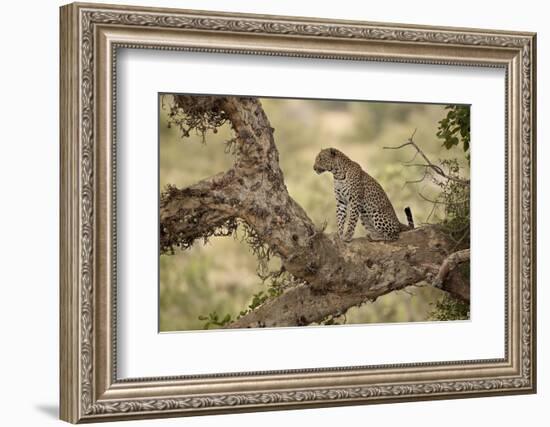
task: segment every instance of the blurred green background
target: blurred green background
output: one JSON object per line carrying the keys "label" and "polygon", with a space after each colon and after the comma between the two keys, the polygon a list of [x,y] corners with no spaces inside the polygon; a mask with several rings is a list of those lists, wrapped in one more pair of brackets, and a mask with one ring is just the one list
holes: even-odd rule
{"label": "blurred green background", "polygon": [[[336,232],[335,203],[331,174],[316,175],[312,168],[315,157],[321,148],[336,147],[357,162],[384,187],[402,223],[406,223],[404,208],[410,205],[416,226],[426,222],[438,222],[443,212],[433,211],[434,205],[421,197],[419,193],[433,200],[438,188],[428,180],[418,183],[405,184],[423,177],[423,168],[404,166],[403,162],[411,161],[415,153],[411,147],[399,150],[384,150],[383,146],[396,146],[406,142],[416,128],[415,140],[434,163],[441,159],[457,157],[456,151],[445,149],[436,135],[438,122],[448,114],[444,105],[261,98],[261,102],[273,128],[287,187],[290,194],[306,211],[317,226],[327,222],[326,232]],[[214,312],[222,317],[229,313],[233,318],[250,303],[253,295],[266,288],[256,273],[257,261],[247,246],[238,237],[212,237],[206,245],[199,241],[189,250],[160,256],[160,331],[175,331],[203,329],[205,322],[198,317]],[[205,145],[199,135],[182,138],[180,129],[168,126],[167,111],[160,100],[160,190],[168,184],[183,188],[232,166],[232,156],[224,152],[224,142],[232,137],[229,126],[225,125],[215,134],[209,132]],[[431,287],[410,287],[405,290],[391,293],[372,303],[350,309],[346,315],[346,323],[375,323],[425,321],[443,293]],[[359,223],[354,237],[366,235]],[[467,161],[462,161],[463,170],[467,173]]]}

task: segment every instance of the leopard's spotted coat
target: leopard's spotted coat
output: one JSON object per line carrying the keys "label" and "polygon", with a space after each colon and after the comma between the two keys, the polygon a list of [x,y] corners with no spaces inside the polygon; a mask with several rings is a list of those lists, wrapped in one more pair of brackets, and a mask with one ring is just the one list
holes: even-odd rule
{"label": "leopard's spotted coat", "polygon": [[[337,204],[336,212],[338,228],[338,234],[343,240],[348,241],[352,239],[359,218],[367,231],[370,240],[397,240],[400,232],[414,228],[411,212],[409,208],[405,209],[409,225],[401,224],[396,216],[395,211],[385,192],[379,183],[362,169],[359,164],[353,161],[340,151],[333,148],[321,150],[315,161],[314,170],[319,174],[327,171],[333,173],[334,183],[334,188]],[[346,216],[348,220],[348,227],[345,231]]]}

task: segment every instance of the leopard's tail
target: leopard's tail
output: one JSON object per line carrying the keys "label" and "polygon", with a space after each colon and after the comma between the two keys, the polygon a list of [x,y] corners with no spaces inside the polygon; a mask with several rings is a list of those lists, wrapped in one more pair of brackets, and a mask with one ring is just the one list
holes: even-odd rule
{"label": "leopard's tail", "polygon": [[409,208],[411,207],[407,207],[404,209],[408,224],[408,229],[414,229],[414,223],[411,209]]}

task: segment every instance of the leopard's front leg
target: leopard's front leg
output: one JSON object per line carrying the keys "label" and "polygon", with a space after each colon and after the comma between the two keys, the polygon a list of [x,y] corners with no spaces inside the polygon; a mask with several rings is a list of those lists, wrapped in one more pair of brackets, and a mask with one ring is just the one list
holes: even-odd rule
{"label": "leopard's front leg", "polygon": [[342,239],[344,239],[345,222],[346,218],[347,208],[347,203],[344,199],[339,197],[338,193],[336,193],[336,210],[337,222],[338,236]]}
{"label": "leopard's front leg", "polygon": [[356,200],[351,200],[349,204],[349,216],[347,230],[344,236],[344,241],[348,242],[352,240],[354,233],[359,217],[359,208],[358,204]]}

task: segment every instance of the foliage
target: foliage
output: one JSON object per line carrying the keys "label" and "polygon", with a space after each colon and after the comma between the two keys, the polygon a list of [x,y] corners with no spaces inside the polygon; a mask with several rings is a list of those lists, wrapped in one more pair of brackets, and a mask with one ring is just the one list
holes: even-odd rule
{"label": "foliage", "polygon": [[443,146],[448,149],[459,145],[460,141],[467,157],[469,156],[470,142],[470,107],[462,105],[449,105],[445,108],[449,110],[446,117],[439,121],[439,127],[436,135],[441,139],[443,139]]}
{"label": "foliage", "polygon": [[[206,135],[209,130],[216,134],[219,128],[227,122],[227,118],[225,113],[220,106],[217,98],[187,95],[163,95],[162,100],[162,104],[163,108],[168,108],[168,128],[174,125],[181,130],[181,137],[189,137],[192,130],[202,137],[202,142],[206,143]],[[172,99],[168,106],[164,100],[170,96]]]}
{"label": "foliage", "polygon": [[[442,161],[442,165],[446,170],[447,179],[432,178],[441,191],[434,203],[434,210],[439,206],[443,207],[444,214],[441,224],[455,243],[454,251],[470,247],[470,185],[462,180],[460,162],[456,158]],[[443,146],[448,150],[458,146],[461,140],[466,159],[469,163],[470,135],[470,110],[469,106],[450,105],[446,107],[449,111],[446,117],[439,122],[438,137],[444,139]],[[463,320],[469,318],[469,305],[446,294],[443,298],[436,302],[435,308],[428,317],[432,320]],[[462,264],[458,267],[460,274],[470,277],[470,262]]]}
{"label": "foliage", "polygon": [[[265,258],[258,257],[258,268],[257,273],[262,281],[262,285],[268,284],[265,289],[253,294],[250,302],[245,309],[241,310],[236,318],[237,319],[246,315],[257,308],[262,305],[270,299],[278,297],[287,289],[302,283],[289,273],[283,267],[276,271],[269,271]],[[216,324],[209,321],[211,316],[217,314],[214,312],[206,316],[199,316],[199,320],[206,320],[205,329],[212,324]],[[231,319],[231,315],[227,314],[224,318]]]}
{"label": "foliage", "polygon": [[[434,201],[434,209],[442,208],[443,214],[441,224],[456,244],[455,250],[461,249],[469,247],[470,241],[470,186],[460,181],[451,179],[439,179],[434,177],[433,181],[439,187],[441,192]],[[457,159],[443,160],[442,165],[448,177],[461,179],[461,168]]]}
{"label": "foliage", "polygon": [[223,327],[233,321],[230,314],[226,314],[223,318],[220,318],[218,314],[215,311],[208,314],[208,316],[198,316],[199,320],[206,321],[204,325],[204,329],[219,328]]}
{"label": "foliage", "polygon": [[[441,190],[439,198],[444,207],[444,218],[442,223],[449,235],[456,243],[455,250],[466,248],[470,247],[470,184],[462,181],[460,161],[456,159],[446,160],[442,162],[443,167],[447,169],[446,175],[450,178],[437,183]],[[445,107],[449,111],[446,117],[440,121],[437,136],[445,140],[443,144],[448,150],[459,145],[459,137],[462,142],[466,159],[469,164],[470,134],[470,106],[449,105]]]}
{"label": "foliage", "polygon": [[[197,238],[193,236],[187,236],[177,230],[180,222],[184,221],[195,225],[200,224],[202,213],[198,210],[190,214],[185,216],[185,218],[174,219],[170,221],[164,219],[163,226],[160,230],[159,249],[161,254],[166,254],[173,255],[176,249],[186,250],[193,246]],[[215,228],[205,229],[200,237],[205,245],[211,237],[221,237],[230,236],[235,234],[238,226],[238,222],[235,218],[231,218],[219,222]],[[193,194],[193,190],[189,189],[178,190],[175,186],[168,184],[160,193],[160,199],[159,206],[162,208],[174,198]]]}
{"label": "foliage", "polygon": [[249,304],[245,309],[240,311],[237,318],[244,316],[265,303],[268,299],[279,296],[283,292],[273,287],[269,287],[265,290],[262,290],[252,296],[252,300]]}
{"label": "foliage", "polygon": [[434,304],[434,309],[429,315],[429,320],[440,321],[463,320],[468,320],[470,316],[470,309],[469,304],[463,302],[447,294],[445,294],[441,299]]}
{"label": "foliage", "polygon": [[345,314],[343,315],[330,315],[328,316],[320,322],[318,323],[321,325],[328,326],[341,325],[346,324],[347,319]]}
{"label": "foliage", "polygon": [[[288,285],[287,281],[289,275],[286,276],[281,274],[272,273],[268,276],[271,278],[271,282],[266,290],[262,290],[252,295],[252,299],[246,308],[240,311],[236,319],[232,318],[231,314],[226,314],[222,320],[219,320],[219,315],[215,312],[211,312],[206,316],[200,315],[198,320],[206,321],[204,325],[204,329],[209,329],[213,326],[222,327],[229,323],[246,315],[265,303],[267,300],[280,296]],[[283,280],[280,276],[284,276]]]}
{"label": "foliage", "polygon": [[262,278],[262,273],[266,271],[273,253],[268,246],[253,228],[243,221],[239,220],[243,234],[242,232],[241,242],[245,243],[256,257],[258,261],[258,265],[257,274]]}

